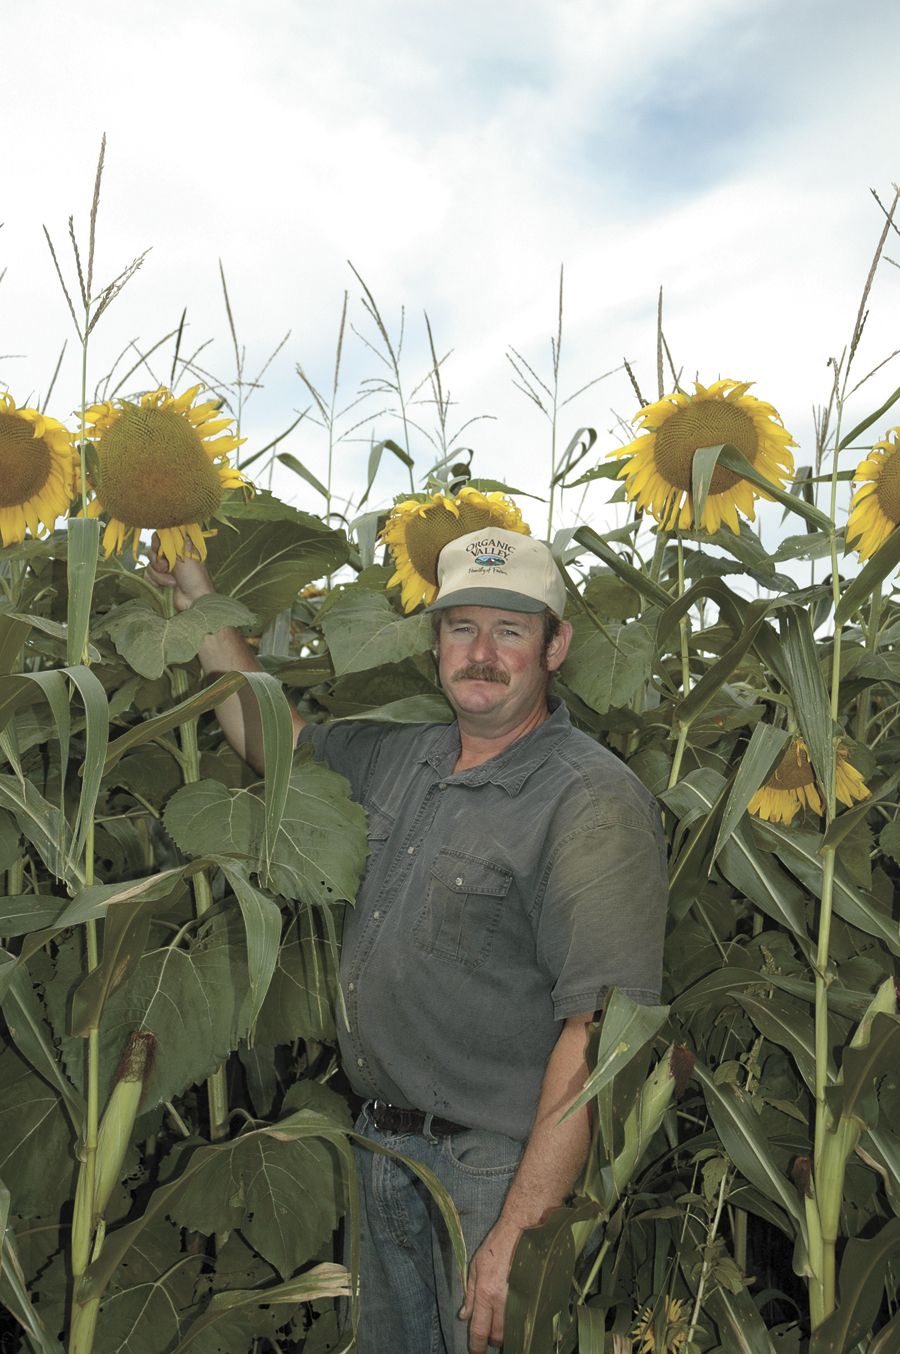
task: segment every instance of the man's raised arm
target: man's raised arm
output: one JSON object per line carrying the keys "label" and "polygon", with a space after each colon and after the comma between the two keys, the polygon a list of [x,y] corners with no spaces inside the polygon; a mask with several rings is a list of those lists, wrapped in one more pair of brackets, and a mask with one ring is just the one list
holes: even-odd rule
{"label": "man's raised arm", "polygon": [[[216,714],[226,738],[234,749],[255,770],[262,773],[264,769],[262,731],[256,699],[246,687],[216,706]],[[198,598],[216,591],[205,565],[196,560],[178,560],[173,571],[169,569],[166,560],[158,555],[158,541],[154,535],[146,575],[159,587],[174,589],[174,606],[180,612],[189,609]],[[204,672],[213,677],[228,671],[254,672],[263,670],[254,653],[240,632],[232,627],[225,627],[204,639],[198,654]],[[294,743],[305,723],[291,703]]]}

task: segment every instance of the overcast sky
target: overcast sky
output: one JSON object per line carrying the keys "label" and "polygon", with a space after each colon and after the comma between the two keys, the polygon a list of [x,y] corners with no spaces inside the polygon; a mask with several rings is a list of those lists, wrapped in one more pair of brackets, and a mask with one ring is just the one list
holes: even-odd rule
{"label": "overcast sky", "polygon": [[[244,410],[245,455],[282,430],[309,404],[296,364],[328,393],[344,289],[354,327],[375,343],[349,259],[371,288],[393,336],[406,309],[403,381],[412,389],[428,369],[423,312],[428,311],[452,399],[451,429],[480,414],[461,439],[476,449],[475,472],[544,492],[549,464],[548,422],[514,387],[506,352],[511,344],[547,379],[561,263],[566,264],[561,389],[564,396],[629,357],[646,395],[656,397],[655,320],[658,287],[665,288],[665,327],[676,365],[706,381],[723,375],[756,382],[755,393],[776,405],[810,459],[813,405],[828,396],[828,359],[846,343],[882,219],[870,187],[888,202],[900,167],[893,65],[900,46],[900,5],[886,0],[491,0],[247,0],[62,3],[30,0],[3,6],[4,76],[0,90],[5,146],[0,242],[0,354],[0,377],[18,401],[45,391],[64,338],[70,342],[48,412],[66,420],[79,401],[80,375],[71,323],[40,227],[47,224],[71,278],[65,235],[70,211],[84,236],[100,134],[109,138],[98,234],[97,275],[102,283],[151,245],[142,270],[99,323],[89,365],[93,384],[132,340],[147,348],[188,314],[185,352],[211,340],[199,359],[220,378],[234,379],[234,361],[217,268],[222,258],[249,380],[289,329],[291,333]],[[616,414],[631,418],[637,400],[619,371],[562,410],[561,443],[583,423],[598,429],[598,452],[616,448]],[[898,270],[885,263],[877,278],[858,376],[898,347]],[[385,415],[337,448],[335,482],[338,495],[360,497],[371,437],[398,437],[398,422]],[[348,329],[342,405],[382,369],[378,358]],[[324,479],[326,450],[322,432],[304,422],[280,445]],[[892,365],[861,390],[849,413],[861,416],[900,381]],[[321,505],[315,491],[283,469],[276,483],[282,496],[313,512]],[[615,522],[603,481],[584,508],[600,529]],[[409,483],[394,464],[375,491],[382,502]],[[424,435],[410,439],[420,475],[436,458]],[[150,360],[157,379],[169,379],[171,343]],[[392,402],[376,394],[357,411],[375,413]],[[431,427],[434,409],[420,404],[413,416]],[[124,389],[153,384],[143,368]],[[562,517],[571,521],[581,497],[571,494]]]}

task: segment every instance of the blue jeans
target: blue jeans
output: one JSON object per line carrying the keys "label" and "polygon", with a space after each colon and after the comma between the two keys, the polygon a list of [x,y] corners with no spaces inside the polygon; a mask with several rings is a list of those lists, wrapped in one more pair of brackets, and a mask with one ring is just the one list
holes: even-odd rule
{"label": "blue jeans", "polygon": [[[357,1354],[467,1354],[468,1324],[457,1319],[464,1295],[443,1221],[424,1184],[403,1164],[358,1146],[355,1150],[359,1181],[361,1246]],[[397,1134],[378,1131],[364,1109],[357,1123],[356,1132],[430,1168],[450,1194],[458,1211],[469,1260],[496,1220],[525,1145],[503,1135],[481,1130],[469,1130],[440,1138],[426,1134]]]}

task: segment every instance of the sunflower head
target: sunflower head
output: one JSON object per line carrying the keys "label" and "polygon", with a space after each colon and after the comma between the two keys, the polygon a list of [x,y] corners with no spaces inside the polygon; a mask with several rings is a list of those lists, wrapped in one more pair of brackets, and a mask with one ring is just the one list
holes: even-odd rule
{"label": "sunflower head", "polygon": [[518,508],[500,492],[485,493],[465,485],[456,496],[438,492],[429,497],[405,500],[395,505],[379,538],[390,547],[396,570],[388,585],[401,584],[401,601],[405,611],[409,612],[422,602],[430,604],[437,595],[437,558],[445,545],[460,536],[492,526],[523,534],[531,534]]}
{"label": "sunflower head", "polygon": [[130,537],[136,554],[141,529],[154,529],[160,536],[161,554],[172,567],[177,558],[206,558],[206,547],[202,525],[219,511],[224,490],[244,486],[247,482],[226,458],[242,441],[231,432],[232,419],[219,417],[218,401],[194,402],[201,388],[198,384],[177,397],[163,387],[132,402],[122,400],[93,405],[84,416],[95,453],[95,497],[88,510],[93,515],[110,514],[103,541],[106,554],[120,552]]}
{"label": "sunflower head", "polygon": [[874,554],[900,524],[900,428],[892,428],[883,441],[875,443],[868,457],[857,466],[854,477],[859,486],[853,495],[847,529],[847,540],[858,552],[860,560],[864,561]]}
{"label": "sunflower head", "polygon": [[610,455],[628,458],[618,475],[625,480],[626,495],[641,509],[649,511],[663,527],[715,531],[723,524],[739,533],[739,511],[753,521],[755,497],[767,495],[735,472],[716,465],[700,521],[695,521],[692,498],[692,469],[694,453],[700,448],[731,442],[761,474],[781,488],[793,473],[793,458],[789,448],[797,445],[783,426],[775,408],[746,393],[750,385],[723,378],[706,387],[696,382],[694,395],[676,392],[641,410],[634,420],[642,425],[643,432],[626,447]]}
{"label": "sunflower head", "polygon": [[23,541],[27,532],[36,537],[52,528],[57,518],[67,513],[74,495],[76,458],[72,435],[56,420],[31,408],[18,408],[10,395],[0,392],[0,543],[3,547]]}
{"label": "sunflower head", "polygon": [[[817,815],[823,814],[823,803],[804,740],[799,737],[794,737],[772,774],[750,800],[747,811],[768,821],[781,822],[788,826],[801,808],[808,807]],[[847,806],[867,798],[870,793],[861,775],[849,762],[849,749],[845,743],[839,743],[837,751],[836,799]]]}
{"label": "sunflower head", "polygon": [[661,1342],[657,1342],[657,1318],[660,1302],[645,1306],[635,1313],[636,1323],[632,1331],[632,1341],[637,1354],[675,1354],[687,1344],[690,1328],[687,1305],[681,1300],[667,1295],[662,1299],[664,1327]]}

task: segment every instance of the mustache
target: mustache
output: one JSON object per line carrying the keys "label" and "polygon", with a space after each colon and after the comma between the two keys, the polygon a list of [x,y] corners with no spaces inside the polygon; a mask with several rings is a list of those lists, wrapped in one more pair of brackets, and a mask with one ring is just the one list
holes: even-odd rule
{"label": "mustache", "polygon": [[505,685],[509,685],[509,675],[505,672],[486,664],[470,664],[454,672],[452,677],[452,681],[471,680],[480,680],[499,683]]}

